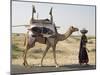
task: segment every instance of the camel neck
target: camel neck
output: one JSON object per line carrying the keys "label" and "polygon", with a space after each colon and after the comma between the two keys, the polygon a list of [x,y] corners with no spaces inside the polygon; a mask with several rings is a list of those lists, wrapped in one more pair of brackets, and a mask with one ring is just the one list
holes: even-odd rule
{"label": "camel neck", "polygon": [[59,34],[59,38],[58,36],[60,42],[61,41],[62,41],[68,38],[72,33],[72,32],[73,31],[69,30],[64,34]]}

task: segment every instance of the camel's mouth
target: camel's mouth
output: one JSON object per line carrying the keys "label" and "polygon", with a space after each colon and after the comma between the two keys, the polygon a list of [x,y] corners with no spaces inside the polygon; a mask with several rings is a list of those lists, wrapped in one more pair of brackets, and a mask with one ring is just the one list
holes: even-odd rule
{"label": "camel's mouth", "polygon": [[79,31],[79,29],[77,28],[75,28],[75,31]]}

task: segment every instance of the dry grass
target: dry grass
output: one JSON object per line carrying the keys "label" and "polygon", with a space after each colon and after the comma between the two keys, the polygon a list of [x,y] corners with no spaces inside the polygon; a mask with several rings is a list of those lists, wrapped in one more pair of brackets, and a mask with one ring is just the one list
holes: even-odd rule
{"label": "dry grass", "polygon": [[[62,65],[69,64],[77,64],[78,62],[78,55],[79,51],[80,37],[78,36],[72,36],[67,39],[67,40],[59,42],[56,47],[56,51],[57,59],[58,64]],[[22,60],[23,54],[23,52],[25,48],[24,47],[24,34],[16,35],[17,34],[12,34],[12,43],[15,47],[16,48],[12,48],[12,64],[17,64],[22,65],[23,59]],[[42,57],[42,55],[46,47],[46,45],[42,44],[36,43],[35,47],[30,49],[27,56],[27,61],[28,59],[29,64],[40,64],[40,61]],[[96,51],[95,44],[95,38],[93,37],[89,37],[88,41],[90,42],[87,44],[87,48],[89,49],[88,56],[89,54],[89,64],[95,64],[95,49]],[[52,52],[52,48],[50,48],[50,49],[46,56],[44,60],[44,65],[54,65],[53,55]]]}

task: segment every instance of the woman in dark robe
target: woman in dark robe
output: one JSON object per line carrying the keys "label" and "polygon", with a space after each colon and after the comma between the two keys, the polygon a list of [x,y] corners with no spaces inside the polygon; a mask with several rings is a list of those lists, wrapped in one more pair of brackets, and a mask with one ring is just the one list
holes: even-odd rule
{"label": "woman in dark robe", "polygon": [[89,60],[88,58],[87,47],[86,49],[87,38],[85,34],[89,31],[86,30],[84,29],[80,31],[82,34],[81,38],[80,45],[79,57],[79,61],[80,65],[86,63],[87,64]]}

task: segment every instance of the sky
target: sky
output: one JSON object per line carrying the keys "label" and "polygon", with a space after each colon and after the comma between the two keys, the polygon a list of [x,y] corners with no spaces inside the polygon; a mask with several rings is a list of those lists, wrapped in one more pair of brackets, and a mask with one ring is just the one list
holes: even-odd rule
{"label": "sky", "polygon": [[[59,27],[58,32],[63,34],[64,33],[68,30],[69,27],[73,25],[74,26],[78,28],[79,28],[79,30],[83,29],[84,28],[88,30],[88,33],[86,34],[91,35],[95,35],[95,25],[96,27],[95,23],[96,25],[95,20],[95,6],[92,6],[86,5],[87,6],[81,5],[64,4],[44,3],[28,2],[23,2],[13,1],[12,4],[12,26],[15,25],[20,25],[29,24],[30,19],[32,15],[32,5],[34,5],[36,10],[35,17],[36,18],[37,18],[37,12],[39,16],[38,17],[40,19],[50,18],[50,17],[49,13],[52,6],[53,10],[52,12],[53,16],[53,19],[56,25],[56,26],[60,26],[60,29]],[[12,33],[25,33],[27,30],[27,28],[23,27],[12,27]],[[78,32],[73,33],[76,35],[80,35],[82,33]]]}

